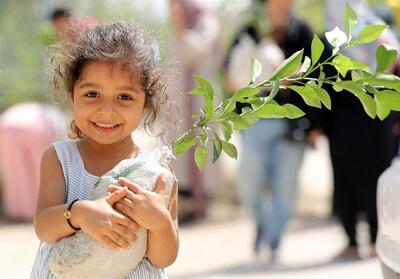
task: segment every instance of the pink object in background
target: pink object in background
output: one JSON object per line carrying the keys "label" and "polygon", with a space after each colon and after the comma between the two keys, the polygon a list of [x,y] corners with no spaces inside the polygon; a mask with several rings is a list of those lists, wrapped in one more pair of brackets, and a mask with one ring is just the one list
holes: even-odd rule
{"label": "pink object in background", "polygon": [[0,117],[0,175],[2,190],[2,206],[6,217],[12,219],[30,221],[33,219],[36,203],[36,198],[39,185],[40,165],[42,155],[45,150],[56,138],[58,131],[57,126],[65,126],[62,115],[58,110],[49,105],[33,103],[21,103],[13,106],[7,109]]}

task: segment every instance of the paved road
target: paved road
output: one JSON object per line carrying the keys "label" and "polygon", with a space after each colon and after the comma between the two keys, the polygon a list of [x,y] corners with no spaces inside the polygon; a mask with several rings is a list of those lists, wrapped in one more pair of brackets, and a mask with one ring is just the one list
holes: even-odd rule
{"label": "paved road", "polygon": [[[250,249],[252,240],[253,228],[243,209],[228,208],[229,213],[221,214],[216,218],[211,218],[196,224],[183,226],[180,231],[181,247],[178,259],[174,265],[167,269],[171,279],[184,279],[188,278],[205,279],[249,278],[289,279],[294,278],[317,279],[345,279],[350,278],[381,279],[378,260],[373,258],[352,262],[341,262],[331,263],[332,258],[343,248],[345,242],[342,230],[336,223],[323,218],[311,217],[296,217],[290,224],[288,232],[282,243],[282,249],[276,264],[270,266],[267,262],[268,256],[267,251],[256,259]],[[32,224],[12,224],[0,223],[0,278],[21,279],[28,277],[38,242],[35,237]]]}

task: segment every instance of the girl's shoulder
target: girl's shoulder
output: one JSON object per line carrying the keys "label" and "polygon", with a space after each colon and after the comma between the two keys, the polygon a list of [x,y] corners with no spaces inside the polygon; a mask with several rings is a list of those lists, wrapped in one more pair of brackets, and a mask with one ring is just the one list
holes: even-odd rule
{"label": "girl's shoulder", "polygon": [[78,149],[77,145],[77,141],[69,140],[61,140],[63,141],[59,141],[53,142],[54,149],[58,159],[60,163],[63,167],[63,169],[67,169],[71,167],[78,168],[82,168],[84,167],[82,158]]}
{"label": "girl's shoulder", "polygon": [[76,147],[77,143],[76,141],[70,140],[60,140],[52,143],[53,146],[57,149]]}
{"label": "girl's shoulder", "polygon": [[72,140],[63,140],[59,141],[56,141],[51,144],[53,145],[58,157],[60,158],[65,156],[67,155],[72,156],[76,156],[77,154],[77,142]]}

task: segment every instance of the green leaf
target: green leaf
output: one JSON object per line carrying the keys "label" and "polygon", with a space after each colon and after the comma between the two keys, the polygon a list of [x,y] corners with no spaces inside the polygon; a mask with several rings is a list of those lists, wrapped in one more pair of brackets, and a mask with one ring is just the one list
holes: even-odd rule
{"label": "green leaf", "polygon": [[256,111],[257,117],[262,118],[286,118],[293,119],[298,118],[305,115],[304,112],[295,106],[291,104],[286,104],[282,106],[275,104],[267,103],[269,104],[265,104]]}
{"label": "green leaf", "polygon": [[215,107],[213,101],[205,95],[204,96],[204,111],[206,115],[208,118],[212,118],[214,115],[215,111]]}
{"label": "green leaf", "polygon": [[233,96],[229,98],[224,100],[223,106],[224,110],[224,112],[231,112],[235,110],[236,106],[236,100],[235,96]]}
{"label": "green leaf", "polygon": [[187,94],[196,95],[204,95],[204,89],[201,87],[193,89]]}
{"label": "green leaf", "polygon": [[302,110],[295,106],[291,104],[286,104],[282,106],[286,111],[286,115],[285,117],[290,119],[294,119],[299,118],[305,115],[305,114]]}
{"label": "green leaf", "polygon": [[388,26],[386,25],[369,25],[362,29],[356,41],[354,41],[358,44],[365,44],[370,43],[374,41],[379,38],[382,33]]}
{"label": "green leaf", "polygon": [[216,134],[214,130],[212,130],[213,138],[214,138],[213,147],[213,162],[217,161],[220,156],[220,155],[222,151],[222,142],[218,135]]}
{"label": "green leaf", "polygon": [[390,113],[391,110],[389,106],[380,96],[381,93],[376,93],[374,94],[374,98],[376,105],[376,113],[378,117],[380,120],[384,120]]}
{"label": "green leaf", "polygon": [[227,141],[229,141],[232,135],[233,131],[233,125],[232,121],[217,121],[217,125],[218,123],[221,127],[222,125],[223,130],[222,130],[224,135],[224,139]]}
{"label": "green leaf", "polygon": [[277,104],[273,104],[267,103],[258,108],[256,112],[257,117],[262,118],[282,118],[286,117],[287,113],[286,109],[285,109],[281,106]]}
{"label": "green leaf", "polygon": [[349,37],[350,39],[355,26],[357,25],[358,19],[357,15],[348,3],[346,3],[346,5],[344,15],[344,22],[345,30]]}
{"label": "green leaf", "polygon": [[400,94],[394,91],[390,90],[383,90],[381,91],[376,91],[375,93],[375,97],[377,97],[380,103],[394,111],[400,111]]}
{"label": "green leaf", "polygon": [[378,73],[374,75],[370,75],[363,80],[367,82],[371,85],[376,86],[383,86],[387,88],[395,90],[399,92],[400,92],[400,78],[392,74],[384,72],[385,73]]}
{"label": "green leaf", "polygon": [[301,50],[296,52],[282,63],[271,76],[270,80],[275,80],[284,78],[289,76],[293,73],[300,67],[303,55],[304,50],[303,49]]}
{"label": "green leaf", "polygon": [[196,144],[196,138],[194,137],[187,137],[175,143],[174,149],[174,153],[178,156],[186,151]]}
{"label": "green leaf", "polygon": [[315,65],[319,60],[322,54],[324,49],[324,45],[317,35],[314,34],[314,37],[311,44],[311,51],[312,65]]}
{"label": "green leaf", "polygon": [[259,93],[259,89],[251,87],[244,87],[235,92],[234,95],[237,100],[241,100],[247,97],[253,96]]}
{"label": "green leaf", "polygon": [[364,109],[368,115],[369,116],[374,119],[376,115],[376,104],[373,98],[367,94],[365,93],[356,93],[352,92],[361,102],[362,104]]}
{"label": "green leaf", "polygon": [[343,81],[339,82],[335,82],[334,84],[338,87],[346,90],[354,94],[361,102],[366,112],[371,118],[375,118],[376,114],[376,105],[374,99],[366,93],[365,89],[362,86],[362,85],[361,81]]}
{"label": "green leaf", "polygon": [[397,52],[396,48],[386,44],[382,44],[384,45],[380,45],[376,51],[376,62],[377,60],[376,72],[383,72],[396,62],[397,56]]}
{"label": "green leaf", "polygon": [[318,94],[314,88],[306,85],[307,86],[291,86],[287,87],[298,93],[303,99],[307,105],[319,108],[321,108],[321,102]]}
{"label": "green leaf", "polygon": [[195,151],[195,161],[198,168],[201,172],[203,170],[208,157],[208,152],[204,145],[203,144],[199,146],[198,146]]}
{"label": "green leaf", "polygon": [[280,87],[280,83],[279,81],[275,81],[273,85],[272,91],[270,93],[266,98],[265,96],[264,103],[270,102],[274,98],[276,98],[274,97],[278,94]]}
{"label": "green leaf", "polygon": [[224,118],[233,111],[235,110],[236,106],[236,100],[235,96],[233,96],[224,100],[222,106],[223,110],[221,114],[217,117],[220,119],[222,119]]}
{"label": "green leaf", "polygon": [[258,117],[257,117],[256,113],[243,113],[245,114],[237,115],[233,118],[230,120],[232,121],[234,130],[238,130],[250,128],[252,125],[258,121]]}
{"label": "green leaf", "polygon": [[223,150],[228,156],[232,158],[237,159],[237,151],[236,147],[232,144],[228,142],[224,141],[222,141],[222,144]]}
{"label": "green leaf", "polygon": [[344,77],[346,75],[349,70],[358,69],[369,69],[368,65],[366,65],[360,62],[351,60],[350,58],[344,55],[340,54],[338,54],[333,60],[331,64],[335,67],[338,72]]}
{"label": "green leaf", "polygon": [[324,85],[324,80],[326,75],[324,71],[323,70],[323,66],[320,70],[320,71],[318,79],[318,87],[322,87],[323,83]]}
{"label": "green leaf", "polygon": [[363,79],[364,79],[364,75],[363,75],[362,71],[357,70],[353,70],[351,73],[351,80],[356,81]]}
{"label": "green leaf", "polygon": [[[353,93],[360,94],[364,94],[365,92],[361,85],[363,83],[360,81],[349,81],[345,80],[347,81],[341,81],[333,82],[334,88],[335,88],[340,89],[340,91],[344,89]],[[338,91],[336,89],[334,90]]]}
{"label": "green leaf", "polygon": [[253,58],[251,60],[251,79],[250,84],[253,84],[255,81],[260,75],[262,71],[262,67],[260,63],[257,59]]}
{"label": "green leaf", "polygon": [[339,48],[347,42],[347,37],[345,33],[337,27],[336,26],[333,30],[325,33],[325,36],[330,44],[335,48],[333,52],[337,52]]}
{"label": "green leaf", "polygon": [[208,98],[212,100],[215,93],[213,88],[210,82],[204,78],[198,75],[194,77],[195,79],[203,90],[204,90],[204,94],[202,94],[208,97]]}
{"label": "green leaf", "polygon": [[313,89],[315,89],[320,99],[327,109],[331,110],[331,100],[329,94],[325,89],[318,87],[317,87]]}
{"label": "green leaf", "polygon": [[301,75],[307,72],[311,65],[311,59],[307,56],[305,56],[303,63],[300,69],[297,74],[300,75]]}

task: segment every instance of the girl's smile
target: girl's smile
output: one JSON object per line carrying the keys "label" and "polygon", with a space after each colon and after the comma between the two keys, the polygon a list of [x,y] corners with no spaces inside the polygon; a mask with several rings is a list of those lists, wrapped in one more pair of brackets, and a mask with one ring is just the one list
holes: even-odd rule
{"label": "girl's smile", "polygon": [[117,130],[118,127],[120,127],[120,124],[107,124],[95,122],[92,122],[92,123],[99,132],[110,133],[111,133]]}

